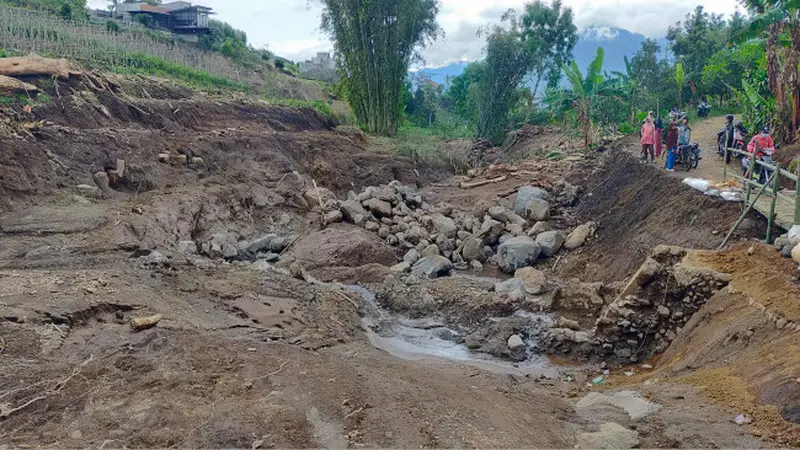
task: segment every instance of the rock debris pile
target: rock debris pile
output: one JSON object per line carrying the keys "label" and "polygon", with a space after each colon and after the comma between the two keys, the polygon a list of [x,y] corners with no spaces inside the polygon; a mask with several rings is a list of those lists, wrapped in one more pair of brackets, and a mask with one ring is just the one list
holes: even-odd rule
{"label": "rock debris pile", "polygon": [[694,267],[683,262],[686,251],[677,247],[659,246],[653,252],[614,301],[603,309],[592,330],[581,331],[570,328],[553,328],[547,333],[541,346],[551,353],[569,354],[580,359],[605,362],[611,364],[625,364],[645,360],[655,353],[663,353],[693,315],[717,292],[729,283],[731,276],[708,269]]}
{"label": "rock debris pile", "polygon": [[460,211],[448,204],[431,205],[413,188],[394,181],[387,185],[366,188],[359,194],[351,192],[346,201],[339,201],[331,191],[321,188],[309,190],[305,196],[315,207],[321,205],[323,221],[327,224],[343,221],[355,224],[375,233],[389,244],[405,250],[403,261],[391,269],[397,273],[411,272],[427,279],[448,274],[453,269],[481,268],[488,261],[496,263],[505,273],[513,274],[519,269],[531,266],[541,259],[551,258],[563,249],[575,249],[583,245],[595,231],[595,224],[587,223],[569,231],[553,229],[550,220],[554,207],[575,204],[580,189],[563,181],[555,186],[552,193],[538,187],[528,186],[520,188],[512,205],[507,206],[480,201],[470,212]]}

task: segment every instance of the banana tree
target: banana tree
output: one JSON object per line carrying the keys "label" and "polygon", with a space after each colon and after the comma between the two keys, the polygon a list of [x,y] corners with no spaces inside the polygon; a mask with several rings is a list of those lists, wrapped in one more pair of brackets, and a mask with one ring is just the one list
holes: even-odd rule
{"label": "banana tree", "polygon": [[603,79],[601,73],[604,57],[604,52],[603,48],[599,47],[594,60],[589,64],[585,77],[581,72],[576,62],[572,60],[569,65],[565,64],[563,70],[571,86],[571,91],[572,103],[576,112],[577,120],[584,138],[585,149],[589,150],[591,143],[593,125],[591,117],[592,102],[603,91]]}
{"label": "banana tree", "polygon": [[634,76],[631,64],[627,56],[624,57],[625,69],[625,73],[617,71],[612,71],[611,74],[617,78],[619,82],[617,88],[623,91],[627,94],[628,100],[630,107],[630,117],[631,123],[636,123],[636,101],[639,90],[639,82]]}
{"label": "banana tree", "polygon": [[767,55],[767,65],[768,85],[775,97],[777,120],[784,126],[776,130],[780,138],[789,141],[796,140],[800,135],[800,83],[800,70],[797,65],[800,60],[800,0],[738,0],[751,14],[751,20],[748,27],[739,40],[749,39],[765,35]]}

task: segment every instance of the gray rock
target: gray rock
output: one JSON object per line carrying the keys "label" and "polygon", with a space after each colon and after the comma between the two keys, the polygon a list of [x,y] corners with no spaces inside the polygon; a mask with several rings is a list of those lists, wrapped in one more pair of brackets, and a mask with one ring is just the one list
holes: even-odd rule
{"label": "gray rock", "polygon": [[562,316],[559,316],[556,321],[556,327],[561,328],[565,328],[570,329],[576,331],[580,331],[580,325],[577,321],[569,319]]}
{"label": "gray rock", "polygon": [[336,210],[328,212],[324,215],[323,220],[325,225],[342,222],[343,220],[343,215],[341,210]]}
{"label": "gray rock", "polygon": [[280,253],[288,246],[291,241],[291,236],[279,236],[275,234],[268,234],[252,241],[246,246],[246,250],[254,254],[268,251]]}
{"label": "gray rock", "polygon": [[349,200],[342,203],[341,207],[341,211],[345,220],[360,226],[364,224],[370,216],[370,215],[361,205],[358,201]]}
{"label": "gray rock", "polygon": [[663,305],[662,305],[658,307],[658,314],[663,317],[670,317],[671,313],[670,309],[667,307]]}
{"label": "gray rock", "polygon": [[483,269],[483,265],[480,261],[476,260],[472,260],[471,262],[470,260],[470,268],[474,270],[479,271]]}
{"label": "gray rock", "polygon": [[546,231],[538,234],[535,241],[541,248],[541,255],[547,258],[553,257],[561,248],[565,241],[565,237],[561,231]]}
{"label": "gray rock", "polygon": [[514,275],[514,279],[518,280],[522,283],[525,293],[532,295],[539,295],[545,293],[547,290],[547,278],[543,272],[531,267],[524,267],[517,270]]}
{"label": "gray rock", "polygon": [[396,246],[399,244],[399,240],[398,240],[397,236],[393,235],[389,235],[386,239],[386,241],[389,245]]}
{"label": "gray rock", "polygon": [[[305,191],[304,196],[309,205],[313,208],[318,207],[324,207],[327,201],[332,200],[336,201],[336,196],[333,192],[328,189],[324,188],[319,188],[317,189],[310,189]],[[323,201],[320,205],[320,198]]]}
{"label": "gray rock", "polygon": [[196,242],[189,240],[186,241],[179,241],[177,244],[177,249],[180,253],[187,254],[195,254],[199,251]]}
{"label": "gray rock", "polygon": [[625,412],[630,420],[636,421],[641,420],[651,415],[660,410],[662,406],[656,403],[651,402],[644,398],[638,393],[634,391],[621,391],[612,395],[608,395],[596,392],[591,392],[576,403],[576,411],[580,416],[589,417],[596,415],[596,413],[608,407],[617,408]]}
{"label": "gray rock", "polygon": [[217,233],[212,235],[211,239],[202,246],[205,254],[212,258],[216,258],[220,257],[228,259],[236,257],[239,253],[240,249],[234,237],[229,233]]}
{"label": "gray rock", "polygon": [[498,255],[497,253],[498,264],[503,271],[507,273],[513,273],[518,269],[529,266],[536,262],[541,250],[538,244],[532,238],[525,236],[510,238],[498,247]]}
{"label": "gray rock", "polygon": [[387,217],[392,215],[392,208],[391,204],[385,201],[381,200],[377,198],[371,198],[363,203],[364,207],[371,211],[376,217]]}
{"label": "gray rock", "polygon": [[432,244],[427,247],[420,253],[420,257],[423,258],[432,257],[441,255],[441,252],[437,244]]}
{"label": "gray rock", "polygon": [[471,236],[471,233],[467,231],[459,230],[457,233],[457,238],[462,241],[466,239]]}
{"label": "gray rock", "polygon": [[110,182],[108,174],[103,171],[99,171],[101,172],[96,172],[93,176],[93,180],[97,186],[100,192],[100,196],[106,197],[111,194]]}
{"label": "gray rock", "polygon": [[489,208],[488,213],[492,218],[500,222],[505,223],[509,222],[508,212],[505,207],[499,206],[494,206]]}
{"label": "gray rock", "polygon": [[362,203],[372,198],[374,195],[378,190],[376,187],[370,186],[366,188],[361,192],[361,193],[357,195],[355,199],[358,203]]}
{"label": "gray rock", "polygon": [[533,227],[528,231],[528,235],[535,238],[539,234],[548,231],[552,230],[551,226],[548,222],[540,221],[535,223]]}
{"label": "gray rock", "polygon": [[142,266],[145,267],[151,268],[163,266],[168,262],[168,258],[161,253],[157,251],[151,251],[148,255],[140,257],[139,260]]}
{"label": "gray rock", "polygon": [[572,231],[567,238],[564,247],[569,250],[573,250],[582,246],[585,242],[596,230],[596,224],[593,222],[589,222],[579,226]]}
{"label": "gray rock", "polygon": [[448,238],[452,238],[456,236],[457,228],[454,221],[448,217],[447,217],[442,214],[434,214],[431,219],[434,229],[443,234]]}
{"label": "gray rock", "polygon": [[411,270],[412,264],[406,261],[401,262],[395,265],[390,268],[390,272],[395,273],[405,273]]}
{"label": "gray rock", "polygon": [[261,259],[269,263],[273,263],[276,262],[280,260],[280,254],[271,252],[267,252],[269,253],[261,254],[259,255],[259,259]]}
{"label": "gray rock", "polygon": [[380,226],[380,227],[378,231],[378,236],[383,239],[386,239],[391,233],[390,228],[385,225]]}
{"label": "gray rock", "polygon": [[502,223],[491,218],[487,216],[483,222],[480,228],[481,233],[487,235],[491,239],[497,239],[502,233],[505,228]]}
{"label": "gray rock", "polygon": [[545,221],[550,219],[550,204],[545,200],[534,198],[528,204],[526,208],[526,213],[523,217],[527,217],[532,220],[537,221]]}
{"label": "gray rock", "polygon": [[519,350],[525,347],[524,341],[520,335],[514,334],[508,338],[507,344],[509,349],[513,351]]}
{"label": "gray rock", "polygon": [[438,256],[425,257],[419,260],[412,268],[412,273],[418,276],[431,279],[443,276],[449,275],[453,268],[452,262],[448,259],[437,255]]}
{"label": "gray rock", "polygon": [[599,432],[587,433],[580,433],[577,439],[577,447],[583,449],[630,449],[639,446],[639,436],[638,432],[627,429],[616,423],[610,422],[600,425]]}
{"label": "gray rock", "polygon": [[495,283],[494,290],[497,294],[508,296],[512,300],[520,301],[525,299],[525,292],[523,284],[521,281],[515,278],[510,279],[502,282]]}
{"label": "gray rock", "polygon": [[462,248],[462,255],[465,260],[470,261],[478,261],[482,263],[486,261],[487,257],[483,247],[484,245],[483,239],[476,236],[469,236],[464,240]]}
{"label": "gray rock", "polygon": [[524,186],[519,189],[517,195],[514,205],[514,212],[519,215],[525,217],[527,216],[527,212],[530,202],[534,199],[549,200],[550,196],[545,190],[538,187],[530,186]]}
{"label": "gray rock", "polygon": [[511,223],[507,223],[509,224],[506,224],[506,229],[511,235],[515,236],[522,235],[523,233],[523,226],[518,224]]}
{"label": "gray rock", "polygon": [[403,260],[408,263],[412,265],[416,263],[420,258],[420,253],[415,249],[410,249],[405,255]]}
{"label": "gray rock", "polygon": [[365,225],[365,229],[368,231],[372,232],[376,232],[380,229],[380,225],[376,222],[372,221],[368,221]]}
{"label": "gray rock", "polygon": [[439,234],[436,240],[436,244],[439,248],[440,252],[446,256],[454,250],[455,248],[452,240],[447,238],[444,234]]}
{"label": "gray rock", "polygon": [[414,244],[418,243],[423,240],[427,240],[430,236],[428,232],[421,227],[417,225],[413,225],[406,233],[406,240],[411,243]]}

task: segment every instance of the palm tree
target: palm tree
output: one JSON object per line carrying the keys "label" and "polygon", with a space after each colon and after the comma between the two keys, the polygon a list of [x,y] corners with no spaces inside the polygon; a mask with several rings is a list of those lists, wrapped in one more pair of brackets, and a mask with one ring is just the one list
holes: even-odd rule
{"label": "palm tree", "polygon": [[[766,34],[768,84],[776,99],[777,119],[784,124],[785,130],[775,130],[786,134],[781,137],[787,140],[796,140],[800,131],[800,74],[798,67],[800,56],[800,0],[738,0],[751,13],[752,18],[748,27],[740,39],[752,39]],[[782,38],[787,35],[791,38],[787,44]],[[787,105],[791,101],[791,108]]]}
{"label": "palm tree", "polygon": [[571,91],[572,103],[576,111],[577,119],[584,137],[585,148],[588,150],[591,144],[591,136],[593,125],[591,117],[591,108],[593,100],[603,91],[603,77],[600,75],[602,68],[604,57],[604,52],[603,48],[599,47],[595,58],[590,64],[584,77],[574,59],[568,65],[564,65],[563,70],[571,86]]}

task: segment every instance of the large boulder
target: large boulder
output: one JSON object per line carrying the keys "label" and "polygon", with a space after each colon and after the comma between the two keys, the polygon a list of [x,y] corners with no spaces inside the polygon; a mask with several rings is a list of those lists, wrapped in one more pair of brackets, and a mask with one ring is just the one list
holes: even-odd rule
{"label": "large boulder", "polygon": [[308,203],[312,208],[317,207],[322,207],[330,200],[337,200],[336,196],[333,192],[326,188],[318,188],[316,189],[310,189],[305,191],[304,197]]}
{"label": "large boulder", "polygon": [[488,212],[489,216],[496,220],[500,222],[505,223],[509,222],[509,217],[508,210],[502,206],[494,206],[489,208]]}
{"label": "large boulder", "polygon": [[509,239],[502,243],[498,248],[497,259],[499,268],[507,273],[513,273],[518,269],[530,266],[535,263],[541,251],[539,245],[531,238],[527,236],[522,236]]}
{"label": "large boulder", "polygon": [[506,296],[511,299],[519,301],[524,300],[526,296],[523,283],[519,280],[514,278],[501,282],[495,283],[494,287],[495,293]]}
{"label": "large boulder", "polygon": [[596,224],[593,222],[589,222],[579,226],[572,231],[567,238],[564,247],[569,250],[573,250],[582,246],[585,242],[596,230]]}
{"label": "large boulder", "polygon": [[541,256],[548,258],[550,258],[560,250],[565,241],[565,238],[562,232],[557,230],[555,231],[548,231],[538,234],[535,241],[541,248]]}
{"label": "large boulder", "polygon": [[524,186],[519,189],[517,195],[514,205],[514,212],[519,215],[525,217],[530,203],[534,199],[549,200],[550,196],[548,192],[541,188],[532,186]]}
{"label": "large boulder", "polygon": [[637,431],[627,429],[616,423],[609,422],[601,425],[598,432],[588,433],[582,433],[578,436],[576,448],[615,449],[630,449],[639,446],[639,435]]}
{"label": "large boulder", "polygon": [[482,238],[472,235],[463,240],[462,255],[465,261],[478,261],[482,263],[486,261],[487,257],[484,250],[484,243]]}
{"label": "large boulder", "polygon": [[382,200],[378,198],[371,198],[363,203],[364,207],[368,209],[377,217],[388,217],[392,215],[392,207],[390,203],[386,201]]}
{"label": "large boulder", "polygon": [[254,254],[261,252],[268,253],[268,252],[279,253],[283,251],[288,246],[292,239],[292,236],[280,236],[276,234],[267,234],[267,235],[257,238],[247,243],[246,250]]}
{"label": "large boulder", "polygon": [[394,266],[398,261],[393,248],[387,244],[375,234],[358,227],[350,226],[346,224],[335,224],[323,230],[298,239],[294,245],[293,250],[296,260],[305,268],[309,270],[327,266],[350,267],[358,267],[368,264],[375,263],[387,266]]}
{"label": "large boulder", "polygon": [[420,277],[431,279],[448,275],[453,268],[452,262],[448,259],[442,256],[435,255],[435,256],[426,257],[419,260],[412,268],[412,273]]}
{"label": "large boulder", "polygon": [[341,207],[341,211],[345,220],[360,226],[364,224],[371,216],[362,206],[357,200],[349,200],[342,203]]}
{"label": "large boulder", "polygon": [[526,212],[525,216],[534,221],[546,221],[550,219],[550,204],[545,200],[534,198],[528,204],[526,208]]}
{"label": "large boulder", "polygon": [[432,222],[434,229],[438,232],[444,234],[448,238],[454,238],[457,233],[457,227],[454,221],[448,217],[442,214],[434,214],[432,217]]}
{"label": "large boulder", "polygon": [[545,293],[547,290],[547,279],[544,272],[531,267],[524,267],[516,271],[513,277],[521,283],[526,294],[533,295],[539,295]]}

